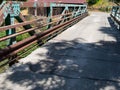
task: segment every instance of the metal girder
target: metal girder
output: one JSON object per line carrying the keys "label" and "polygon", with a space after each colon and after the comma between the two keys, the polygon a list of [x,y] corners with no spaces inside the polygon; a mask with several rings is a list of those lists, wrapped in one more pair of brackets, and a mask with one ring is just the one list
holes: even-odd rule
{"label": "metal girder", "polygon": [[67,7],[65,6],[70,7],[76,7],[83,6],[87,6],[83,4],[84,5],[79,4],[81,5],[77,4],[60,4],[54,3],[50,3],[50,6],[55,7]]}
{"label": "metal girder", "polygon": [[[21,13],[20,12],[19,16],[16,16],[15,18],[18,22],[22,23],[20,22],[25,22],[26,21],[24,17],[23,17]],[[26,25],[23,25],[23,28],[26,30],[32,28],[30,24]],[[30,31],[29,33],[31,36],[35,34],[35,31]]]}
{"label": "metal girder", "polygon": [[[19,4],[16,2],[12,2],[12,4],[10,3],[5,7],[6,11],[2,13],[4,13],[5,23],[5,25],[13,25],[14,23],[15,16],[18,16],[20,12],[20,4]],[[7,46],[8,45],[9,46],[16,43],[16,37],[14,37],[9,39],[8,40]],[[15,33],[16,32],[15,28],[11,28],[13,29],[8,29],[6,32],[6,34],[7,36]]]}
{"label": "metal girder", "polygon": [[120,31],[120,6],[113,6],[111,13],[112,18],[115,24]]}
{"label": "metal girder", "polygon": [[[65,14],[66,11],[69,11],[69,8],[74,8],[73,12],[72,16],[73,14],[73,17],[75,17],[81,14],[81,13],[85,13],[87,10],[87,5],[83,4],[84,5],[79,4],[81,5],[77,4],[68,4],[54,3],[50,3],[50,8],[48,14],[48,23],[52,21],[50,18],[51,17],[53,12],[53,8],[59,7],[64,8],[64,9],[61,14],[63,14],[61,15]],[[61,16],[60,18],[65,18],[65,16]],[[65,22],[63,21],[56,23],[59,24],[62,22]],[[48,28],[52,27],[50,25],[49,24]],[[77,12],[76,9],[76,8],[78,8]]]}
{"label": "metal girder", "polygon": [[71,24],[72,24],[77,21],[80,20],[88,15],[86,12],[85,14],[84,14],[81,16],[76,17],[68,21],[56,26],[52,28],[47,30],[47,31],[40,32],[30,37],[19,42],[15,44],[10,46],[3,49],[1,49],[0,54],[0,58],[1,56],[0,61],[12,56],[13,55],[14,55],[20,51],[24,49],[32,44],[38,41],[38,39],[41,40],[45,38],[45,37],[50,35],[58,31],[60,31],[60,28],[63,28]]}
{"label": "metal girder", "polygon": [[[65,12],[70,10],[69,9],[67,5],[62,12],[62,17],[61,15],[59,19],[65,18],[67,17],[63,14],[67,13]],[[63,20],[58,22],[57,24],[63,23],[65,20],[66,19]]]}
{"label": "metal girder", "polygon": [[[47,13],[48,20],[47,18],[47,23],[52,22],[52,19],[51,19],[53,12],[53,7],[51,5],[49,8],[48,6]],[[51,28],[51,25],[49,25],[48,24],[47,29]]]}
{"label": "metal girder", "polygon": [[80,5],[78,9],[75,13],[75,17],[81,14],[81,7]]}
{"label": "metal girder", "polygon": [[[1,5],[0,6],[0,10],[1,8],[0,13],[0,19],[1,17],[0,22],[0,26],[4,21],[5,19],[5,25],[7,26],[8,25],[12,25],[16,23],[14,22],[16,18],[18,22],[24,22],[25,20],[25,18],[21,15],[20,10],[20,4],[22,3],[14,1],[10,1],[6,2],[8,1],[3,1]],[[7,46],[9,46],[16,43],[16,37],[13,37],[7,40],[8,41]],[[7,30],[6,31],[6,35],[8,36],[12,34],[15,34],[16,32],[15,28],[11,28]],[[33,28],[29,25],[31,24],[23,26],[26,30],[27,29]],[[31,35],[32,35],[36,32],[32,31],[28,33],[30,34]]]}
{"label": "metal girder", "polygon": [[[5,25],[8,26],[6,25],[10,25],[14,24],[14,17],[9,14],[5,20]],[[14,37],[11,38],[6,41],[8,41],[7,46],[9,46],[16,43],[16,38]],[[10,29],[6,30],[6,35],[8,36],[15,33],[15,28]]]}

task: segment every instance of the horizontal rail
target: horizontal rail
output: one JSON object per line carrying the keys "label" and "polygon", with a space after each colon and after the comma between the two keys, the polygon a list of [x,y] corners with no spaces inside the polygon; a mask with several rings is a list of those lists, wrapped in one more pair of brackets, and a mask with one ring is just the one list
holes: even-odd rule
{"label": "horizontal rail", "polygon": [[26,39],[15,44],[0,50],[0,57],[1,57],[0,61],[1,61],[6,58],[10,57],[10,56],[15,54],[25,47],[30,46],[28,44],[32,43],[33,42],[38,42],[36,41],[41,40],[47,36],[53,33],[54,32],[59,31],[59,27],[60,28],[67,26],[72,23],[76,21],[77,20],[81,19],[87,15],[87,13],[83,14],[80,16],[74,18],[68,21],[66,21],[66,22],[59,25],[55,26],[54,27],[47,30],[43,32],[41,32],[30,37]]}
{"label": "horizontal rail", "polygon": [[115,22],[116,20],[116,24],[117,22],[120,26],[120,21],[117,19],[111,14],[110,15],[114,20]]}
{"label": "horizontal rail", "polygon": [[[35,6],[40,7],[51,7],[49,6],[57,7],[55,6],[60,7],[67,7],[65,6],[74,7],[85,6],[87,6],[83,4],[85,3],[80,3],[80,4],[72,2],[73,3],[68,2],[70,3],[61,2],[57,2],[57,0],[56,1],[56,3],[52,2],[37,2],[37,5]],[[26,2],[22,3],[24,2],[21,3],[21,7],[35,7],[34,2],[35,1],[31,2]]]}
{"label": "horizontal rail", "polygon": [[115,21],[115,25],[116,25],[118,30],[120,30],[120,6],[114,6],[113,5],[112,10],[110,15],[113,21],[114,23]]}
{"label": "horizontal rail", "polygon": [[58,21],[51,22],[46,24],[40,25],[42,26],[37,26],[37,27],[25,30],[23,30],[14,34],[11,34],[11,35],[0,38],[0,42],[8,39],[14,37],[28,32],[33,31],[37,29],[39,29],[43,27],[47,26],[56,22],[60,21],[71,18],[73,16],[69,16],[69,17],[57,20]]}
{"label": "horizontal rail", "polygon": [[[18,23],[14,25],[10,25],[2,27],[0,27],[0,31],[4,31],[5,30],[14,28],[18,27],[23,26],[34,23],[38,21],[42,21],[44,19],[39,18],[31,21],[27,21],[20,23]],[[68,13],[66,14],[61,15],[59,16],[70,15],[73,13]],[[57,15],[57,16],[53,16],[49,18],[54,18],[58,16],[60,15]],[[46,19],[48,18],[43,18]]]}
{"label": "horizontal rail", "polygon": [[9,29],[18,27],[23,26],[30,24],[31,24],[38,21],[42,21],[42,19],[40,18],[35,20],[30,21],[26,21],[21,23],[18,23],[14,25],[10,25],[2,27],[0,27],[0,31],[6,30]]}

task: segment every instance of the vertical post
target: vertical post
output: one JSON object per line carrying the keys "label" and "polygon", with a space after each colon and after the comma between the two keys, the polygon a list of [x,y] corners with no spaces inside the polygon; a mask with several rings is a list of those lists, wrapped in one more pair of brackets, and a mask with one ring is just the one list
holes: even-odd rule
{"label": "vertical post", "polygon": [[[5,25],[10,25],[14,24],[14,16],[12,16],[9,14],[5,20]],[[8,41],[7,46],[9,46],[16,43],[16,37],[13,37],[7,40]],[[6,34],[7,36],[15,33],[15,28],[10,29],[6,30]]]}
{"label": "vertical post", "polygon": [[120,20],[120,5],[119,7],[119,11],[118,14],[119,12],[118,17],[119,22]]}
{"label": "vertical post", "polygon": [[[7,12],[8,14],[6,19],[5,20],[5,25],[13,25],[14,23],[14,17],[18,15],[19,15],[20,9],[20,5],[16,2],[12,2],[9,7],[9,10]],[[16,43],[16,37],[11,37],[13,38],[8,39],[8,41],[7,45],[9,46]],[[16,33],[16,32],[15,28],[11,28],[13,29],[10,29],[6,31],[6,35],[10,35]]]}
{"label": "vertical post", "polygon": [[75,17],[76,7],[74,7],[72,14],[72,18],[74,18]]}
{"label": "vertical post", "polygon": [[117,12],[119,8],[118,5],[116,8],[114,17],[116,18]]}
{"label": "vertical post", "polygon": [[85,13],[85,8],[87,7],[83,6],[82,14],[83,13]]}
{"label": "vertical post", "polygon": [[37,12],[37,1],[39,0],[34,0],[34,4],[35,10],[34,9],[34,14],[36,17],[38,13]]}
{"label": "vertical post", "polygon": [[[14,2],[12,2],[9,7],[8,11],[6,12],[8,13],[6,18],[5,19],[5,25],[13,25],[14,24],[15,16],[19,15],[20,9],[20,5],[18,3]],[[11,37],[13,38],[8,39],[8,43],[7,44],[8,46],[12,45],[16,43],[16,37]],[[9,35],[17,33],[16,32],[15,28],[10,29],[6,30],[6,35]],[[9,66],[13,65],[16,61],[17,60],[11,61],[17,57],[17,53],[16,55],[10,57],[9,60],[10,61]]]}
{"label": "vertical post", "polygon": [[[53,14],[53,7],[51,2],[50,7],[51,8],[47,8],[47,15],[48,13],[47,17],[48,17],[47,21],[48,23],[53,21],[52,20],[51,18]],[[51,28],[51,25],[49,25],[48,24],[47,29]]]}

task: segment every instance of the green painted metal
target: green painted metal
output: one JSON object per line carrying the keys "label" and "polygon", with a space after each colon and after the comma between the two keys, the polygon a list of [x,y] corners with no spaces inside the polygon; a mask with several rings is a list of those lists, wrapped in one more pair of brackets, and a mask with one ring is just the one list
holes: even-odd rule
{"label": "green painted metal", "polygon": [[[14,24],[14,17],[12,16],[10,16],[10,13],[5,20],[5,25],[8,26],[6,25],[10,25]],[[9,46],[16,43],[16,37],[14,37],[7,40],[7,45]],[[6,35],[10,35],[15,33],[15,29],[14,28],[12,29],[6,30]]]}
{"label": "green painted metal", "polygon": [[[69,11],[69,9],[67,5],[62,12],[63,17],[62,15],[60,18],[60,19],[65,18],[67,17],[63,15],[68,11]],[[65,22],[66,19],[62,20],[64,21],[60,21],[56,24],[59,24]]]}
{"label": "green painted metal", "polygon": [[2,8],[6,3],[6,1],[4,1],[0,4],[0,8]]}
{"label": "green painted metal", "polygon": [[[52,21],[50,17],[52,16],[53,8],[56,7],[60,7],[64,8],[63,12],[61,13],[62,15],[65,14],[66,11],[70,11],[69,10],[70,7],[74,8],[72,15],[74,17],[75,17],[82,14],[83,12],[84,14],[87,10],[87,5],[83,4],[84,5],[79,4],[81,5],[77,4],[66,4],[54,3],[50,3],[50,9],[48,9],[48,23]],[[61,16],[60,18],[67,18],[65,16]],[[59,24],[63,22],[65,21],[61,21],[56,24]],[[49,28],[52,26],[50,25],[47,27]],[[77,12],[76,9],[76,8],[78,8]],[[80,8],[84,7],[83,8],[83,9]]]}
{"label": "green painted metal", "polygon": [[[47,17],[48,17],[47,21],[48,23],[52,22],[52,19],[51,18],[53,14],[53,7],[51,3],[50,6],[47,10],[47,15],[48,13]],[[50,23],[47,27],[47,29],[51,28],[51,27]]]}
{"label": "green painted metal", "polygon": [[[18,22],[22,23],[20,22],[24,22],[24,20],[23,20],[18,16],[16,16],[15,18]],[[31,28],[33,27],[29,24],[22,27],[26,30]],[[35,31],[30,31],[29,33],[31,36],[35,34]]]}
{"label": "green painted metal", "polygon": [[37,3],[38,0],[34,0],[34,2],[33,6],[35,9],[34,14],[35,12],[35,16],[37,16],[37,5],[38,1]]}
{"label": "green painted metal", "polygon": [[[8,11],[5,11],[4,14],[4,18],[7,18],[5,20],[5,24],[8,25],[13,25],[15,20],[15,18],[14,17],[19,15],[20,11],[20,4],[16,2],[12,2],[11,6],[10,3],[7,7]],[[14,37],[9,39],[8,40],[7,46],[8,45],[9,46],[16,43],[16,37]],[[10,35],[16,33],[16,32],[15,28],[11,28],[13,29],[6,30],[6,35]],[[9,10],[8,8],[9,6]]]}
{"label": "green painted metal", "polygon": [[[61,13],[62,15],[66,13],[67,10],[68,12],[70,7],[74,8],[72,16],[75,17],[79,15],[80,15],[85,12],[87,8],[86,9],[87,5],[72,4],[68,4],[54,3],[50,3],[50,7],[46,7],[48,8],[47,11],[47,15],[48,17],[47,21],[48,23],[53,21],[52,20],[51,18],[53,14],[53,8],[56,7],[60,7],[64,8],[63,12]],[[17,19],[19,23],[20,22],[24,22],[24,20],[23,20],[19,17],[20,11],[20,4],[22,4],[15,1],[13,1],[12,4],[7,4],[4,8],[4,15],[5,23],[6,25],[10,25],[14,24],[14,20]],[[8,46],[13,44],[17,41],[14,40],[17,38],[13,37],[15,38],[10,38],[8,41]],[[15,33],[15,29],[13,28],[14,29],[10,29],[5,32],[7,33],[5,34],[10,35]],[[29,25],[22,26],[26,29],[28,29],[33,28]],[[1,7],[3,7],[6,3],[6,1],[4,1],[0,6]],[[34,7],[37,7],[37,0],[36,0],[34,4]],[[31,35],[32,35],[36,32],[32,31],[28,33],[30,34]],[[53,26],[49,25],[47,27],[48,29],[52,27]],[[59,18],[66,18],[66,16],[62,16]],[[59,24],[65,21],[63,20],[62,22],[58,22],[58,24]],[[46,6],[46,3],[44,3],[44,6]],[[78,8],[78,10],[75,9]],[[37,15],[36,13],[35,16]]]}
{"label": "green painted metal", "polygon": [[120,6],[113,6],[112,9],[111,14],[116,20],[114,20],[113,18],[113,20],[118,29],[120,30],[120,23],[117,23],[116,21],[117,20],[119,22],[120,22]]}
{"label": "green painted metal", "polygon": [[74,7],[72,13],[72,17],[74,18],[75,17],[76,7]]}
{"label": "green painted metal", "polygon": [[51,3],[50,6],[52,5],[52,7],[67,7],[65,6],[70,7],[76,7],[83,6],[87,6],[84,4],[80,5],[82,4],[78,5],[80,4],[61,4],[55,3]]}
{"label": "green painted metal", "polygon": [[80,15],[81,13],[81,7],[80,5],[78,9],[75,13],[75,17]]}
{"label": "green painted metal", "polygon": [[[4,17],[3,18],[5,19],[5,23],[6,27],[8,25],[13,25],[15,22],[14,23],[15,19],[19,22],[24,22],[24,20],[19,16],[20,14],[20,3],[19,3],[15,1],[13,1],[12,4],[8,4],[4,7],[3,8],[4,12],[2,13],[4,13]],[[7,44],[9,46],[16,43],[16,37],[14,37],[7,40],[8,41]],[[16,33],[16,32],[15,28],[11,28],[13,29],[6,30],[6,35],[10,35]],[[32,28],[31,25],[27,25],[23,26],[25,29],[29,29]],[[34,31],[29,32],[30,35],[32,35],[36,32]]]}
{"label": "green painted metal", "polygon": [[10,15],[13,16],[19,16],[20,12],[20,4],[16,2],[13,2],[11,6],[12,6],[11,10],[12,8]]}

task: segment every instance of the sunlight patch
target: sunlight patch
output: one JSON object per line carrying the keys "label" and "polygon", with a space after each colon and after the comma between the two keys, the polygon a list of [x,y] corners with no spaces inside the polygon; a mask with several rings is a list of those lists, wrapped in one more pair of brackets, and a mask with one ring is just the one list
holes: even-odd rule
{"label": "sunlight patch", "polygon": [[99,89],[102,90],[117,90],[115,86],[106,86],[106,87]]}

